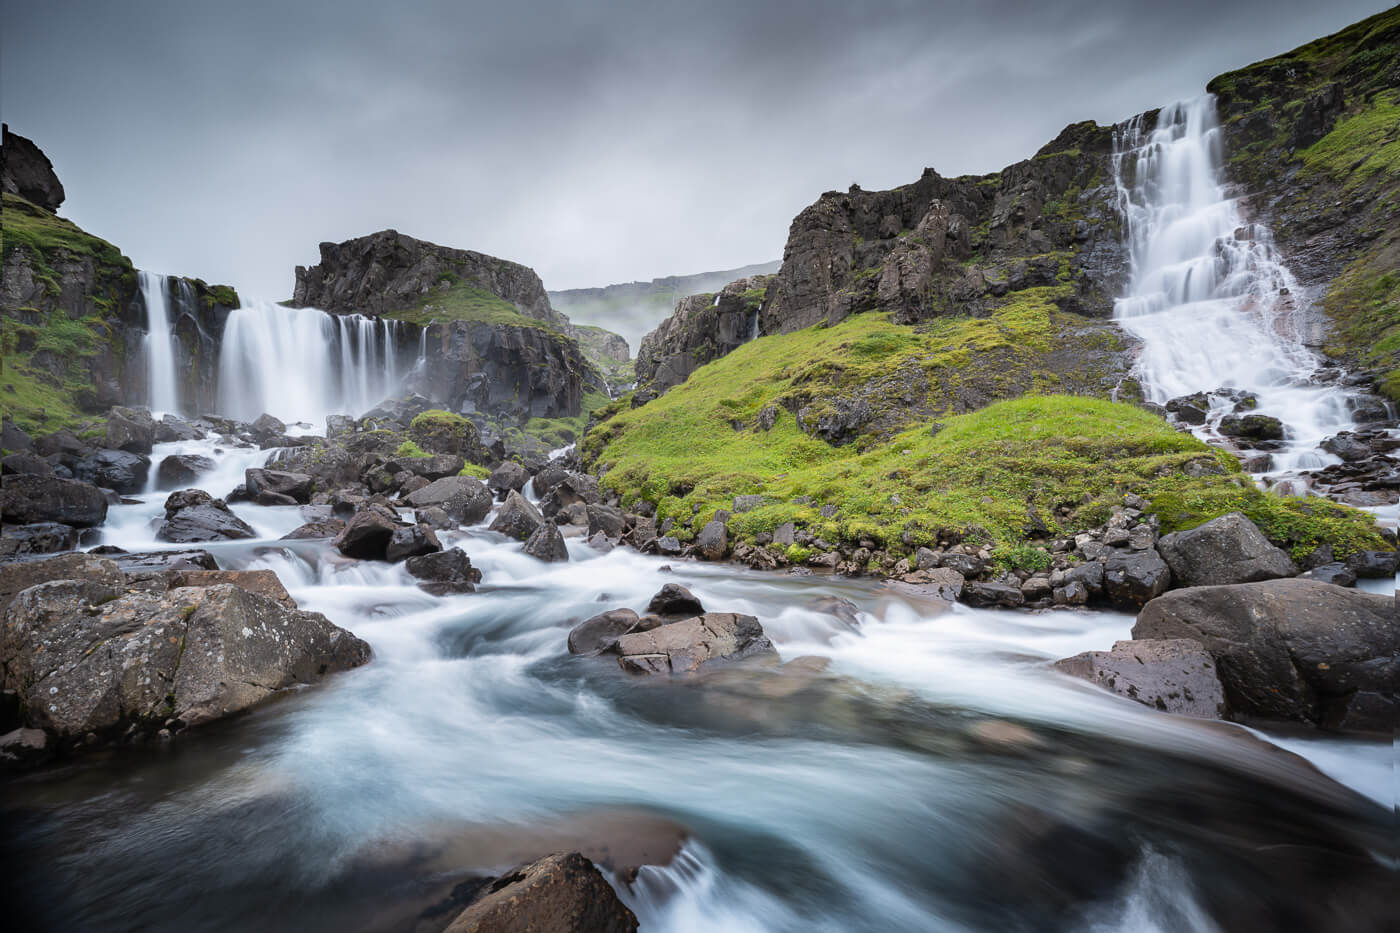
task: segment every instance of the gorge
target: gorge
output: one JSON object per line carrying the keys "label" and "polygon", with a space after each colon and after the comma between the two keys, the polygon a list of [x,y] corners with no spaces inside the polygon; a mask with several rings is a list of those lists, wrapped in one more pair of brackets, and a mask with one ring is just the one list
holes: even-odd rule
{"label": "gorge", "polygon": [[3,888],[16,929],[563,930],[1385,930],[1400,906],[1394,826],[1400,488],[1399,124],[1400,8],[1215,80],[1205,95],[1107,125],[1073,123],[1030,158],[984,176],[923,176],[894,190],[826,192],[793,219],[782,260],[688,295],[632,345],[649,296],[673,281],[551,293],[530,266],[385,230],[320,247],[284,302],[135,268],[119,249],[57,215],[65,192],[43,151],[6,127],[4,143],[0,745]]}

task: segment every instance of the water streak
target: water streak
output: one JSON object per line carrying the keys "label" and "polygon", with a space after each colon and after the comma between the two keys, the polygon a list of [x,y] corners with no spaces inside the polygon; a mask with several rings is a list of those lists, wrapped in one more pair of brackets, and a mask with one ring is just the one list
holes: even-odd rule
{"label": "water streak", "polygon": [[[148,389],[148,405],[152,411],[175,413],[180,411],[177,383],[171,308],[167,276],[142,270],[138,272],[140,288],[147,315],[147,329],[144,341]],[[187,283],[181,281],[180,285],[188,288]]]}

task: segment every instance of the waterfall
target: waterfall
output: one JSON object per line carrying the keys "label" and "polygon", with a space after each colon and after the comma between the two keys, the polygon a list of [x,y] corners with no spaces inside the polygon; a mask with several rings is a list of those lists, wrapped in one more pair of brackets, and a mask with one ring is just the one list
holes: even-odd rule
{"label": "waterfall", "polygon": [[220,361],[219,406],[223,415],[250,421],[266,411],[285,421],[304,422],[320,428],[328,414],[358,415],[400,391],[408,373],[402,365],[401,342],[405,332],[402,322],[368,318],[360,315],[332,315],[318,309],[285,307],[270,301],[253,301],[230,313],[224,332]]}
{"label": "waterfall", "polygon": [[[1144,342],[1137,369],[1149,397],[1160,403],[1177,396],[1220,389],[1239,390],[1257,395],[1259,412],[1280,418],[1289,433],[1285,449],[1273,453],[1273,470],[1288,471],[1323,465],[1327,458],[1316,449],[1323,438],[1351,425],[1343,391],[1311,382],[1319,362],[1301,340],[1303,316],[1308,309],[1266,226],[1249,220],[1223,180],[1221,135],[1212,95],[1162,108],[1151,133],[1139,117],[1117,128],[1113,170],[1130,253],[1130,285],[1114,307],[1119,324]],[[1216,395],[1201,434],[1211,436],[1235,403]]]}
{"label": "waterfall", "polygon": [[147,405],[154,412],[178,413],[180,409],[178,396],[168,277],[142,270],[138,272],[140,289],[147,314],[147,331],[143,342],[147,376]]}

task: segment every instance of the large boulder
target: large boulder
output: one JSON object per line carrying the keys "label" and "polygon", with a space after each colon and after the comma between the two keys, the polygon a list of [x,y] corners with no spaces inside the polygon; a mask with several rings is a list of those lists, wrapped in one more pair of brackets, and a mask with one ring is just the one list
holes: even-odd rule
{"label": "large boulder", "polygon": [[370,658],[368,645],[321,615],[288,608],[276,601],[230,584],[120,595],[116,588],[91,580],[59,580],[23,590],[9,607],[0,647],[7,685],[21,693],[29,725],[67,737],[114,733],[133,725],[154,730],[172,718],[189,727],[245,710],[285,688],[314,683],[329,673],[359,666]]}
{"label": "large boulder", "polygon": [[445,933],[527,933],[531,931],[554,933],[637,933],[638,919],[619,899],[604,877],[589,859],[577,853],[551,855],[514,869],[499,878],[481,885],[474,899],[447,927]]}
{"label": "large boulder", "polygon": [[290,609],[299,608],[274,570],[171,569],[165,576],[166,586],[170,589],[189,587],[204,587],[228,584],[273,600]]}
{"label": "large boulder", "polygon": [[509,460],[501,463],[490,475],[487,481],[488,488],[497,494],[502,496],[511,491],[520,492],[530,479],[530,473],[520,464]]}
{"label": "large boulder", "polygon": [[490,531],[501,533],[521,541],[528,540],[545,522],[538,509],[518,492],[512,491],[507,494],[506,498],[489,527]]}
{"label": "large boulder", "polygon": [[1134,639],[1191,639],[1201,643],[1214,658],[1229,706],[1238,716],[1303,721],[1329,728],[1390,732],[1397,721],[1396,690],[1400,682],[1400,626],[1397,622],[1395,599],[1306,579],[1282,579],[1237,585],[1194,587],[1173,591],[1146,604],[1133,627]]}
{"label": "large boulder", "polygon": [[616,649],[621,667],[628,672],[647,674],[692,673],[724,664],[753,659],[776,664],[779,655],[754,616],[729,613],[708,613],[697,617],[659,626],[648,631],[625,634],[618,638]]}
{"label": "large boulder", "polygon": [[142,552],[109,552],[104,554],[124,573],[133,578],[142,578],[174,571],[218,570],[218,565],[208,550],[192,549],[170,549]]}
{"label": "large boulder", "polygon": [[385,559],[392,563],[396,563],[414,557],[431,554],[442,550],[441,545],[432,528],[424,524],[399,526],[395,529],[385,550]]}
{"label": "large boulder", "polygon": [[582,473],[570,472],[553,484],[547,493],[543,494],[540,501],[540,510],[545,517],[551,518],[575,503],[585,505],[601,502],[601,496],[597,480],[593,476]]}
{"label": "large boulder", "polygon": [[646,611],[657,615],[674,616],[698,616],[705,612],[700,600],[686,587],[673,583],[666,583],[649,601]]}
{"label": "large boulder", "polygon": [[21,474],[54,475],[53,465],[38,455],[26,452],[16,452],[0,458],[0,475],[8,476]]}
{"label": "large boulder", "polygon": [[214,498],[202,490],[193,489],[177,491],[167,498],[165,505],[165,519],[157,529],[156,539],[174,543],[191,543],[252,538],[256,536],[256,532],[232,512],[223,500]]}
{"label": "large boulder", "polygon": [[11,132],[6,124],[3,129],[3,143],[0,147],[0,185],[5,192],[18,195],[47,211],[55,212],[65,199],[65,191],[54,170],[51,162],[38,146],[29,139]]}
{"label": "large boulder", "polygon": [[377,505],[372,505],[354,514],[333,544],[344,556],[361,559],[385,560],[388,548],[398,527],[396,517],[390,509]]}
{"label": "large boulder", "polygon": [[149,412],[141,409],[114,407],[109,414],[105,433],[106,447],[138,454],[150,454],[154,443],[155,423]]}
{"label": "large boulder", "polygon": [[1112,651],[1087,652],[1055,662],[1054,667],[1061,672],[1086,680],[1110,691],[1165,712],[1207,719],[1222,718],[1227,712],[1224,695],[1213,658],[1200,643],[1187,639],[1115,641]]}
{"label": "large boulder", "polygon": [[249,427],[249,431],[252,436],[259,444],[285,435],[287,426],[280,420],[268,413],[264,413],[254,420]]}
{"label": "large boulder", "polygon": [[416,509],[439,507],[443,509],[460,524],[469,525],[479,522],[489,513],[494,500],[489,490],[479,479],[466,476],[451,476],[436,480],[408,495],[405,500]]}
{"label": "large boulder", "polygon": [[598,503],[586,505],[588,532],[590,536],[600,533],[613,540],[620,539],[626,531],[627,521],[623,512],[616,507]]}
{"label": "large boulder", "polygon": [[163,458],[157,467],[156,488],[160,490],[171,490],[190,487],[200,475],[216,469],[216,462],[211,458],[197,454],[172,454]]}
{"label": "large boulder", "polygon": [[615,649],[617,641],[621,636],[636,631],[644,631],[659,625],[662,620],[650,615],[647,623],[642,623],[636,612],[628,608],[619,608],[593,616],[571,629],[567,639],[567,647],[571,654],[596,654]]}
{"label": "large boulder", "polygon": [[1172,582],[1170,568],[1155,549],[1125,551],[1115,550],[1104,563],[1103,580],[1103,589],[1116,606],[1126,609],[1137,609],[1166,591]]}
{"label": "large boulder", "polygon": [[428,453],[468,456],[478,453],[481,447],[479,433],[475,425],[463,416],[442,410],[428,410],[413,418],[409,430],[410,438]]}
{"label": "large boulder", "polygon": [[557,525],[547,522],[541,524],[525,543],[523,549],[524,553],[544,562],[568,561],[567,548],[563,537]]}
{"label": "large boulder", "polygon": [[728,545],[727,526],[722,521],[712,521],[705,524],[697,536],[694,547],[697,554],[703,559],[709,561],[717,561],[722,559],[728,551]]}
{"label": "large boulder", "polygon": [[6,524],[30,524],[42,522],[55,522],[78,527],[89,527],[101,524],[106,519],[108,502],[101,490],[91,484],[49,476],[26,474],[6,477],[0,487],[0,514]]}
{"label": "large boulder", "polygon": [[467,554],[459,548],[454,547],[446,550],[410,557],[405,562],[405,568],[410,575],[420,580],[419,588],[434,595],[440,596],[474,592],[476,583],[481,582],[481,571],[473,567]]}
{"label": "large boulder", "polygon": [[42,583],[67,579],[80,579],[111,586],[121,585],[126,579],[123,569],[113,560],[107,557],[85,553],[67,553],[48,558],[0,563],[0,622],[3,622],[4,614],[15,595],[24,590]]}
{"label": "large boulder", "polygon": [[147,456],[114,449],[96,451],[89,455],[73,462],[71,468],[74,479],[110,489],[122,495],[140,494],[145,488],[149,474],[151,462]]}
{"label": "large boulder", "polygon": [[1297,575],[1298,569],[1286,553],[1271,544],[1254,523],[1241,513],[1235,512],[1206,522],[1195,528],[1166,535],[1157,544],[1159,552],[1169,567],[1176,585],[1186,587],[1246,583]]}
{"label": "large boulder", "polygon": [[5,524],[0,539],[0,561],[22,556],[55,553],[76,549],[79,539],[79,532],[71,526],[53,522],[45,522],[25,525],[15,525]]}
{"label": "large boulder", "polygon": [[313,491],[314,481],[309,474],[269,469],[250,468],[245,470],[245,487],[250,498],[262,504],[285,504],[285,501],[274,501],[271,497],[281,497],[302,505],[309,502]]}

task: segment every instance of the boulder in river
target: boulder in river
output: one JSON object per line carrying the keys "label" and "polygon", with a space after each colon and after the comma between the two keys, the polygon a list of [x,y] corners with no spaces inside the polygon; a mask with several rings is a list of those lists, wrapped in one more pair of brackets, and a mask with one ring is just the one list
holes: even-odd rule
{"label": "boulder in river", "polygon": [[481,521],[490,510],[494,500],[486,486],[477,478],[465,476],[450,476],[433,481],[428,485],[409,494],[405,500],[415,509],[441,507],[460,524],[471,525]]}
{"label": "boulder in river", "polygon": [[441,551],[441,544],[432,528],[422,523],[397,527],[394,531],[385,552],[385,559],[393,564],[410,558]]}
{"label": "boulder in river", "polygon": [[176,543],[191,543],[252,538],[256,536],[255,531],[233,513],[222,499],[215,499],[203,490],[190,489],[175,492],[168,497],[165,504],[166,517],[156,531],[156,539]]}
{"label": "boulder in river", "polygon": [[1225,586],[1194,587],[1172,591],[1146,604],[1133,627],[1133,639],[1192,639],[1202,644],[1215,660],[1228,704],[1238,716],[1310,722],[1327,728],[1390,732],[1397,720],[1396,688],[1400,681],[1400,634],[1394,597],[1365,593],[1317,581],[1293,578]]}
{"label": "boulder in river", "polygon": [[1237,415],[1233,414],[1223,417],[1219,424],[1219,431],[1223,436],[1253,441],[1283,440],[1285,436],[1284,426],[1280,420],[1271,416],[1260,414]]}
{"label": "boulder in river", "polygon": [[122,407],[113,407],[108,416],[105,439],[106,447],[138,454],[151,454],[153,446],[155,433],[155,423],[148,411]]}
{"label": "boulder in river", "polygon": [[1358,578],[1383,579],[1395,576],[1400,566],[1400,551],[1359,551],[1347,558],[1346,565]]}
{"label": "boulder in river", "polygon": [[1115,642],[1111,651],[1090,651],[1055,662],[1054,667],[1061,672],[1086,680],[1110,691],[1165,712],[1209,719],[1222,718],[1227,712],[1224,695],[1213,658],[1199,642],[1187,639],[1145,639]]}
{"label": "boulder in river", "polygon": [[472,566],[469,556],[459,548],[454,547],[446,550],[410,557],[405,561],[405,568],[410,575],[420,580],[419,588],[434,595],[440,596],[474,592],[476,583],[482,580],[481,571]]}
{"label": "boulder in river", "polygon": [[0,512],[4,523],[29,524],[44,522],[56,522],[77,527],[91,527],[102,523],[106,518],[108,506],[107,498],[99,488],[87,483],[50,476],[26,474],[6,477],[0,487]]}
{"label": "boulder in river", "polygon": [[596,654],[615,649],[617,641],[621,636],[636,631],[645,631],[660,624],[661,620],[654,616],[645,617],[649,621],[643,624],[636,612],[628,608],[618,608],[593,616],[574,627],[569,633],[567,643],[570,654]]}
{"label": "boulder in river", "polygon": [[558,526],[550,522],[543,522],[525,543],[523,549],[526,554],[546,562],[568,561],[568,554],[566,544]]}
{"label": "boulder in river", "polygon": [[488,488],[499,496],[503,496],[511,491],[520,492],[530,479],[530,474],[521,464],[508,460],[502,462],[490,475],[487,480]]}
{"label": "boulder in river", "polygon": [[334,538],[343,532],[346,525],[344,520],[334,517],[307,522],[283,536],[280,540],[296,540]]}
{"label": "boulder in river", "polygon": [[378,505],[371,505],[354,514],[334,542],[335,546],[344,556],[361,559],[384,560],[390,543],[398,526],[396,518],[391,509]]}
{"label": "boulder in river", "polygon": [[489,527],[490,531],[499,532],[517,540],[526,541],[544,524],[544,518],[536,507],[517,491],[510,491]]}
{"label": "boulder in river", "polygon": [[446,928],[446,933],[524,933],[531,931],[554,933],[637,933],[638,919],[619,899],[602,874],[589,859],[576,852],[551,855],[511,870],[499,878],[482,883],[473,901]]}
{"label": "boulder in river", "polygon": [[751,659],[775,664],[779,656],[755,616],[731,613],[707,613],[700,616],[666,624],[650,630],[625,634],[618,638],[616,649],[621,667],[628,672],[646,674],[691,673],[714,666]]}
{"label": "boulder in river", "polygon": [[1241,513],[1235,512],[1211,520],[1189,530],[1174,532],[1161,538],[1157,546],[1162,557],[1170,568],[1174,584],[1185,587],[1246,583],[1297,575],[1298,569],[1285,552],[1271,544],[1253,522]]}
{"label": "boulder in river", "polygon": [[245,471],[245,485],[249,497],[260,504],[288,504],[282,501],[270,502],[263,502],[265,494],[271,494],[288,499],[297,504],[304,504],[310,501],[313,490],[313,478],[307,474],[270,469],[250,468]]}
{"label": "boulder in river", "polygon": [[212,471],[216,466],[214,459],[198,454],[172,454],[163,458],[157,468],[156,488],[161,490],[187,488],[202,474]]}
{"label": "boulder in river", "polygon": [[686,587],[673,583],[667,583],[651,598],[646,609],[647,612],[663,616],[679,616],[688,617],[702,615],[705,611],[699,599]]}
{"label": "boulder in river", "polygon": [[89,455],[72,462],[71,469],[74,479],[110,489],[122,495],[130,495],[142,492],[145,488],[151,465],[150,459],[146,456],[121,450],[97,450]]}
{"label": "boulder in river", "polygon": [[190,727],[248,709],[285,688],[317,682],[327,674],[364,664],[371,654],[367,644],[317,613],[289,609],[276,601],[229,584],[152,593],[135,591],[120,595],[115,587],[91,580],[59,580],[22,590],[9,607],[0,650],[8,684],[23,696],[29,725],[66,737],[113,733],[131,726],[154,728],[172,718]]}

